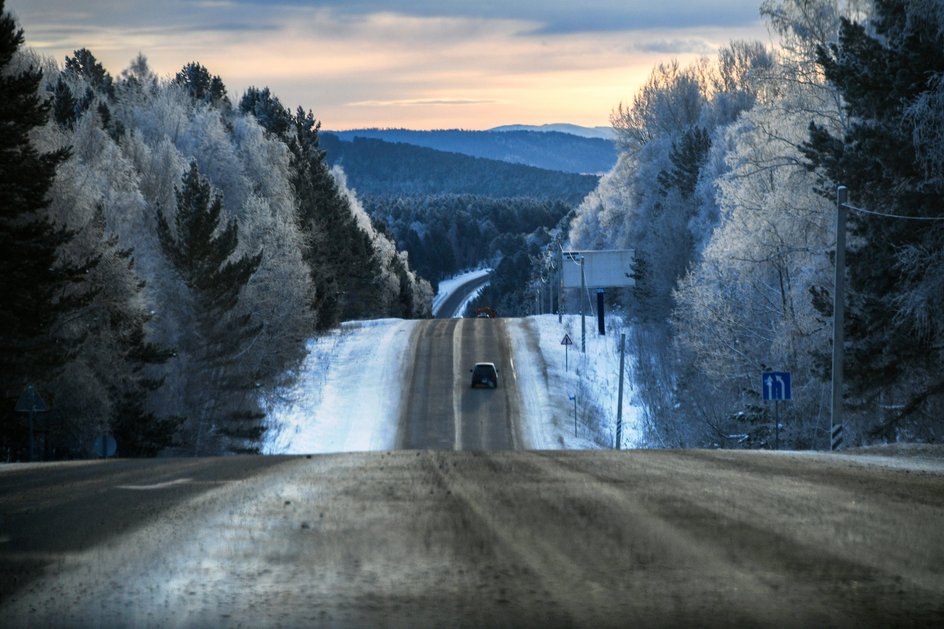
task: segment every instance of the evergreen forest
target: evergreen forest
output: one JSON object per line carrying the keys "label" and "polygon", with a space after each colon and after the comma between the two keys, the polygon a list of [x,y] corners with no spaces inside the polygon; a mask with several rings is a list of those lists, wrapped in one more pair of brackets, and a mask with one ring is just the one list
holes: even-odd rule
{"label": "evergreen forest", "polygon": [[[150,456],[161,452],[194,455],[259,451],[265,435],[266,404],[276,400],[305,355],[309,338],[350,318],[429,316],[432,290],[385,234],[376,230],[359,201],[327,163],[320,143],[319,124],[310,110],[289,111],[267,88],[251,88],[239,97],[229,94],[222,79],[197,62],[186,63],[173,77],[158,79],[142,54],[117,76],[112,76],[88,49],[77,50],[60,65],[27,49],[25,35],[0,3],[0,279],[4,305],[0,312],[0,460],[89,457],[99,434],[113,434],[121,456]],[[43,401],[34,414],[15,411],[26,398]]]}

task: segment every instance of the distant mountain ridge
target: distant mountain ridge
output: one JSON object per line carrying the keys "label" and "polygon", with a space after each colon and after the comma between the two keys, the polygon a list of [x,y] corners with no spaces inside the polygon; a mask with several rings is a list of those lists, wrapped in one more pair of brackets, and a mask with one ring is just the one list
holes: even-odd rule
{"label": "distant mountain ridge", "polygon": [[355,136],[348,142],[331,132],[320,132],[320,144],[330,165],[339,165],[344,169],[349,183],[360,195],[417,196],[467,194],[495,198],[522,197],[559,200],[575,205],[597,186],[599,176],[548,170],[522,164],[471,156],[456,152],[448,152],[402,142],[394,142]]}
{"label": "distant mountain ridge", "polygon": [[525,125],[521,124],[505,125],[495,127],[488,130],[497,132],[520,131],[553,132],[558,132],[588,138],[597,138],[611,141],[615,139],[615,132],[613,128],[607,126],[587,127],[566,123],[551,123],[553,124],[535,125]]}
{"label": "distant mountain ridge", "polygon": [[549,125],[544,127],[499,127],[488,131],[450,130],[419,131],[406,129],[359,129],[344,131],[325,131],[343,141],[350,142],[357,138],[373,139],[393,143],[408,144],[441,151],[535,167],[547,170],[578,174],[603,174],[612,168],[618,158],[614,141],[600,137],[588,137],[558,130],[564,128],[590,133],[595,130],[573,125]]}

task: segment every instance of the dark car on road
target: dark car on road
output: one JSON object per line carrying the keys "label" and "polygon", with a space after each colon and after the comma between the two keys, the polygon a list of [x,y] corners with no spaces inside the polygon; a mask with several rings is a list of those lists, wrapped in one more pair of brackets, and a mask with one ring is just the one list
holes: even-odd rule
{"label": "dark car on road", "polygon": [[493,388],[497,388],[498,384],[498,370],[494,363],[486,362],[475,363],[474,367],[471,371],[472,375],[471,384],[472,388],[482,387]]}

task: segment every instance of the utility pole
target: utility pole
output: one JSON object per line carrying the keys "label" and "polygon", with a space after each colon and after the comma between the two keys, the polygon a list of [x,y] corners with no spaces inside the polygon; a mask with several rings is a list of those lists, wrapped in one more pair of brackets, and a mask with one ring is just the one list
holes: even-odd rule
{"label": "utility pole", "polygon": [[831,411],[830,450],[835,449],[833,436],[838,431],[841,436],[842,414],[843,364],[844,332],[845,253],[847,208],[847,188],[839,185],[837,193],[836,244],[833,322],[832,390]]}
{"label": "utility pole", "polygon": [[558,255],[558,288],[557,292],[558,304],[558,323],[562,325],[562,312],[563,274],[563,249],[561,248]]}
{"label": "utility pole", "polygon": [[585,274],[585,269],[584,265],[585,259],[585,255],[580,256],[581,286],[579,300],[580,305],[581,323],[581,352],[585,353],[586,349],[586,345],[585,298],[586,285]]}

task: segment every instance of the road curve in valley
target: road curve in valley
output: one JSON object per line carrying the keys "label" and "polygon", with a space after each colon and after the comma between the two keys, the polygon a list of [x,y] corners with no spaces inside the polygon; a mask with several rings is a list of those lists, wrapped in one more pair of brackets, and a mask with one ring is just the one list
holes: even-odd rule
{"label": "road curve in valley", "polygon": [[[414,353],[406,359],[397,441],[398,449],[473,450],[507,450],[521,448],[520,415],[513,358],[504,321],[500,319],[477,319],[446,319],[422,321],[415,329],[410,343]],[[499,370],[499,385],[497,389],[472,389],[470,372],[475,362],[494,362]]]}
{"label": "road curve in valley", "polygon": [[460,307],[472,294],[490,282],[490,272],[489,273],[476,277],[456,287],[452,292],[435,310],[433,314],[438,318],[447,318],[460,317],[464,314],[459,311]]}

